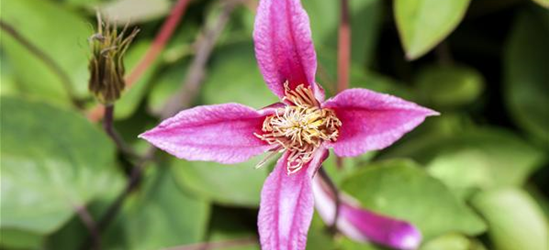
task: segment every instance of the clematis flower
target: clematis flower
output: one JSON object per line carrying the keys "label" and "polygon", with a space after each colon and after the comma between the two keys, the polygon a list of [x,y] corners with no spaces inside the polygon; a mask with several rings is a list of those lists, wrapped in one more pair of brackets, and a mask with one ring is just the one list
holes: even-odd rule
{"label": "clematis flower", "polygon": [[196,107],[183,111],[140,136],[159,148],[179,158],[189,160],[212,161],[228,164],[242,162],[265,152],[271,152],[269,156],[282,153],[274,169],[265,182],[262,190],[258,222],[261,246],[265,250],[305,250],[308,229],[313,215],[313,203],[312,179],[326,157],[330,148],[340,157],[356,156],[368,151],[382,149],[390,145],[436,112],[390,95],[376,93],[365,89],[349,89],[326,101],[323,88],[315,82],[317,63],[315,50],[313,45],[308,17],[299,0],[261,0],[258,7],[254,30],[255,51],[260,70],[268,87],[280,98],[280,102],[258,110],[239,104],[234,103]]}
{"label": "clematis flower", "polygon": [[[419,230],[413,225],[405,221],[400,220],[381,215],[361,208],[359,203],[345,193],[340,193],[339,198],[338,217],[336,225],[337,229],[349,238],[359,242],[370,242],[370,241],[397,249],[408,250],[416,249],[421,243],[422,236]],[[315,176],[313,183],[313,191],[315,199],[315,205],[320,216],[327,224],[332,225],[336,217],[336,208],[335,195],[331,190],[328,185],[320,176]]]}

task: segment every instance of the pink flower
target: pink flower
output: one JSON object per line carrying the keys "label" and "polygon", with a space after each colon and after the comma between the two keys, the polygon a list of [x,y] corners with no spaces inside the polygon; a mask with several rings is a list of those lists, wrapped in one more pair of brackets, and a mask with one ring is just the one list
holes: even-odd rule
{"label": "pink flower", "polygon": [[[421,232],[414,226],[407,222],[391,218],[362,209],[357,201],[344,193],[339,193],[339,200],[340,198],[337,224],[336,222],[337,229],[348,237],[356,241],[363,242],[367,242],[371,241],[397,249],[409,250],[416,249],[420,245],[422,237]],[[327,224],[332,225],[336,216],[335,196],[326,183],[319,176],[315,176],[313,183],[313,191],[315,199],[315,205],[320,216]]]}
{"label": "pink flower", "polygon": [[361,89],[349,89],[324,102],[324,91],[315,81],[317,62],[308,17],[299,0],[260,0],[254,30],[255,50],[260,69],[269,88],[280,98],[280,102],[259,110],[235,103],[197,107],[183,111],[140,136],[161,149],[182,159],[220,162],[228,164],[242,162],[267,151],[284,153],[263,186],[258,222],[261,245],[264,250],[280,250],[284,249],[299,250],[305,249],[308,229],[313,215],[313,205],[312,178],[328,155],[328,149],[332,148],[336,155],[344,157],[356,156],[368,151],[381,149],[390,145],[436,112],[392,96]]}

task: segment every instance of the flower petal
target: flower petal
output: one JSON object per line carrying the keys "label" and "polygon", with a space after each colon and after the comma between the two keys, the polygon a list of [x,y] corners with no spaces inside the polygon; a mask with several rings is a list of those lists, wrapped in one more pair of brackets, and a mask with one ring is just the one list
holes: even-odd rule
{"label": "flower petal", "polygon": [[[348,196],[342,193],[340,196],[339,217],[336,225],[339,230],[348,237],[359,242],[366,242],[370,241],[393,248],[406,250],[415,249],[420,245],[422,238],[421,232],[416,227],[409,223],[404,221],[395,219],[362,209]],[[333,224],[335,212],[335,203],[333,193],[326,188],[319,175],[313,182],[313,189],[317,211],[324,221],[329,225]]]}
{"label": "flower petal", "polygon": [[254,132],[260,132],[265,117],[271,110],[258,111],[240,104],[231,103],[218,105],[202,106],[182,111],[175,116],[165,120],[158,126],[138,136],[148,141],[157,147],[181,159],[192,160],[214,161],[227,164],[242,162],[254,156],[269,150],[272,146],[267,144],[255,136]]}
{"label": "flower petal", "polygon": [[439,115],[438,113],[415,104],[390,95],[377,93],[366,89],[349,89],[342,92],[333,98],[325,102],[322,106],[335,110],[337,117],[342,121],[342,126],[340,130],[340,134],[336,142],[326,144],[330,147],[333,147],[335,153],[339,156],[347,157],[356,156],[368,151],[382,149],[389,146],[415,127],[422,123],[427,116]]}
{"label": "flower petal", "polygon": [[315,94],[316,98],[320,101],[324,101],[324,91],[315,81],[315,76],[317,65],[316,54],[312,40],[309,19],[299,0],[261,0],[259,4],[255,21],[254,33],[255,51],[260,69],[269,88],[280,98],[284,98],[284,84],[287,80],[291,89],[293,89],[299,85],[311,86]]}
{"label": "flower petal", "polygon": [[265,182],[261,194],[261,201],[258,219],[258,226],[262,250],[301,250],[305,249],[307,237],[307,233],[310,225],[313,213],[313,196],[311,188],[312,177],[320,165],[327,155],[327,150],[320,147],[312,160],[302,170],[290,175],[287,174],[287,160],[289,153],[287,152],[280,158],[274,169]]}

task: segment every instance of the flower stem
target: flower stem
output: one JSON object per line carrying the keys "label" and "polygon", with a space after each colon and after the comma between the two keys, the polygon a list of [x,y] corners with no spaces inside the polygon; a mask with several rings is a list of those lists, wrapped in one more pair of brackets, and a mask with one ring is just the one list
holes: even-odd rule
{"label": "flower stem", "polygon": [[103,127],[105,131],[113,141],[116,145],[118,150],[127,156],[131,158],[138,158],[138,156],[124,141],[120,136],[115,129],[113,125],[114,115],[114,104],[105,106],[104,110]]}
{"label": "flower stem", "polygon": [[151,46],[147,52],[137,65],[126,78],[126,87],[131,87],[135,83],[157,58],[173,34],[178,24],[183,16],[190,1],[191,0],[178,0],[169,16],[163,24],[160,31],[155,38]]}
{"label": "flower stem", "polygon": [[[190,0],[178,0],[169,16],[163,24],[160,30],[157,34],[150,48],[149,49],[137,65],[137,66],[132,69],[125,79],[126,89],[129,89],[144,73],[152,64],[160,54],[173,34],[176,28],[183,16]],[[97,121],[101,119],[105,113],[103,106],[96,106],[87,113],[87,118],[92,121]]]}
{"label": "flower stem", "polygon": [[337,187],[322,166],[319,170],[319,175],[323,182],[327,184],[327,185],[331,190],[334,196],[335,206],[335,210],[334,219],[332,224],[329,228],[332,233],[336,233],[337,231],[337,223],[339,216],[339,209],[341,201],[340,198],[340,193]]}
{"label": "flower stem", "polygon": [[337,91],[340,92],[344,90],[349,88],[349,73],[351,46],[351,36],[348,0],[341,0],[340,12],[340,20],[338,32],[338,72]]}
{"label": "flower stem", "polygon": [[[340,0],[340,20],[338,32],[338,69],[337,92],[341,92],[349,88],[349,74],[351,46],[351,33],[350,26],[349,7],[348,0]],[[335,215],[333,223],[331,226],[331,231],[335,234],[339,211],[340,199],[339,192],[333,181],[329,177],[327,173],[321,168],[320,175],[333,191],[335,203]],[[339,170],[343,167],[343,158],[337,157],[336,160],[336,165]]]}
{"label": "flower stem", "polygon": [[454,61],[451,52],[449,45],[447,41],[443,41],[436,47],[435,48],[435,54],[438,60],[438,64],[445,66],[449,66],[453,65]]}
{"label": "flower stem", "polygon": [[[118,196],[114,201],[106,210],[102,216],[97,224],[97,229],[98,235],[106,229],[114,219],[119,211],[123,204],[126,199],[138,185],[140,182],[144,168],[145,168],[146,164],[152,160],[157,149],[151,146],[141,159],[134,167],[131,172],[130,177],[126,186],[124,190]],[[81,250],[89,249],[93,239],[93,235],[89,235],[83,242],[80,248]]]}
{"label": "flower stem", "polygon": [[106,228],[115,217],[120,208],[124,201],[130,193],[134,190],[141,179],[144,167],[146,166],[146,164],[152,160],[156,151],[156,148],[150,147],[143,158],[137,163],[133,169],[126,187],[123,191],[117,198],[109,207],[101,218],[99,222],[98,227],[101,231]]}
{"label": "flower stem", "polygon": [[[195,71],[198,73],[190,73],[187,75],[195,75],[192,77],[188,76],[185,81],[185,86],[192,86],[190,90],[186,87],[182,88],[179,92],[174,94],[172,98],[164,105],[168,107],[160,112],[160,116],[164,118],[171,116],[174,112],[191,103],[198,92],[200,88],[205,65],[217,40],[222,32],[229,17],[238,1],[231,1],[225,5],[222,13],[214,27],[207,32],[201,40],[198,38],[196,44],[200,44],[201,48],[197,48],[197,53],[194,60],[189,69],[189,73]],[[140,182],[147,163],[154,159],[154,155],[156,151],[156,147],[150,146],[144,156],[139,158],[139,161],[134,166],[130,175],[129,179],[125,188],[108,208],[99,221],[98,226],[99,233],[103,232],[114,219],[128,196],[133,192]],[[105,117],[104,122],[104,128],[112,127],[114,107],[109,108],[107,105],[104,113]],[[82,244],[81,249],[88,249],[92,240],[89,236]]]}
{"label": "flower stem", "polygon": [[94,250],[100,250],[101,248],[101,238],[96,224],[86,207],[82,205],[77,205],[73,208],[78,216],[88,231],[93,241],[92,245]]}
{"label": "flower stem", "polygon": [[[338,93],[343,91],[349,88],[350,61],[351,45],[351,33],[350,26],[349,7],[348,0],[340,0],[340,20],[338,32],[338,70],[337,91]],[[337,157],[336,160],[336,165],[339,170],[343,167],[343,158]]]}

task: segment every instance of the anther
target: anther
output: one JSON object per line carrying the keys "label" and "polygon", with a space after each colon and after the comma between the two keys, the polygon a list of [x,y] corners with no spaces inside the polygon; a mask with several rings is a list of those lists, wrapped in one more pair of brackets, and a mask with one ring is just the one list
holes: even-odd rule
{"label": "anther", "polygon": [[[255,133],[256,136],[270,144],[278,145],[276,151],[289,151],[287,170],[289,175],[298,172],[306,164],[311,161],[316,150],[325,141],[335,142],[339,134],[339,129],[341,126],[341,122],[336,116],[333,110],[321,108],[311,89],[299,84],[293,91],[288,87],[288,83],[285,83],[285,96],[282,100],[288,105],[283,108],[277,109],[273,115],[266,117],[262,127],[262,134]],[[271,153],[267,158],[273,157]],[[266,160],[260,162],[264,164]]]}

